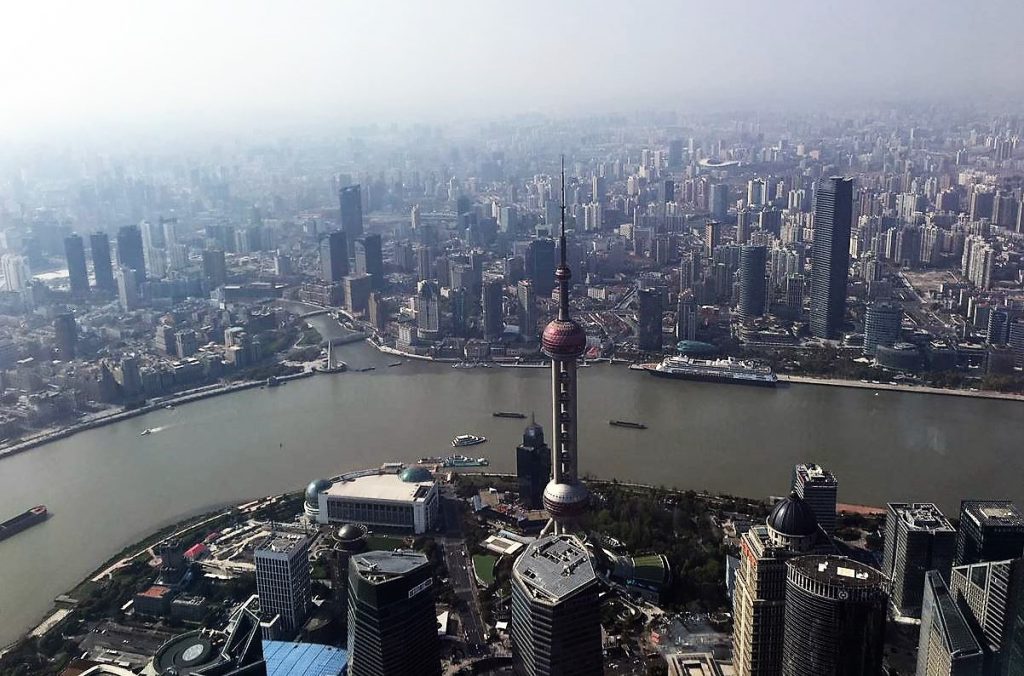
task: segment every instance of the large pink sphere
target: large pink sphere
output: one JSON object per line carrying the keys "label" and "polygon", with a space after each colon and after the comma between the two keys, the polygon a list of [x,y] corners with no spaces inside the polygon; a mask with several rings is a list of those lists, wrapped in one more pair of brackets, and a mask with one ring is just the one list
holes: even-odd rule
{"label": "large pink sphere", "polygon": [[565,359],[578,358],[584,354],[586,347],[586,334],[582,326],[572,320],[565,320],[555,319],[547,325],[542,336],[542,344],[544,352],[549,356],[556,359]]}

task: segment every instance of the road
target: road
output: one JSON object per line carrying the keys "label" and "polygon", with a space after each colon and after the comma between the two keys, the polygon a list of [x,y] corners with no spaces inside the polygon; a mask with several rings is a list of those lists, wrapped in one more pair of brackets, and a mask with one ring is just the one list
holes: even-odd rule
{"label": "road", "polygon": [[471,559],[465,546],[461,531],[460,506],[457,498],[443,495],[441,500],[446,530],[441,542],[449,575],[449,581],[455,593],[464,603],[467,610],[460,613],[467,640],[467,658],[487,655],[487,649],[476,583],[472,571]]}

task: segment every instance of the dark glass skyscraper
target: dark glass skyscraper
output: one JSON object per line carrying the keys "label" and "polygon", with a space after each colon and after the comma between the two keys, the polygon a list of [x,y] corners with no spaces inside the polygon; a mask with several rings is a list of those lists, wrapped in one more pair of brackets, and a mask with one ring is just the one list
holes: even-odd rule
{"label": "dark glass skyscraper", "polygon": [[533,282],[534,288],[538,298],[550,298],[555,285],[550,272],[555,266],[555,245],[552,239],[539,239],[530,242],[526,256],[526,277]]}
{"label": "dark glass skyscraper", "polygon": [[876,676],[881,673],[887,607],[886,580],[876,569],[854,560],[837,556],[810,555],[789,560],[787,570],[782,676]]}
{"label": "dark glass skyscraper", "polygon": [[1024,556],[1024,516],[1011,501],[989,501],[967,500],[961,502],[960,519],[957,535],[955,565],[961,565],[1015,558]]}
{"label": "dark glass skyscraper", "polygon": [[891,599],[893,608],[903,616],[920,617],[925,572],[932,570],[937,571],[948,580],[955,548],[956,532],[937,506],[931,503],[888,503],[884,543],[883,573],[891,579]]}
{"label": "dark glass skyscraper", "polygon": [[381,290],[384,286],[384,269],[382,249],[382,237],[378,234],[372,234],[356,241],[355,248],[355,269],[357,275],[366,274],[371,276],[371,285],[374,290]]}
{"label": "dark glass skyscraper", "polygon": [[984,654],[978,641],[958,606],[947,585],[937,570],[927,571],[924,577],[923,600],[917,660],[916,676],[930,676],[934,674],[953,676],[983,676]]}
{"label": "dark glass skyscraper", "polygon": [[810,315],[810,328],[813,335],[820,338],[832,339],[837,337],[842,324],[845,311],[847,278],[849,265],[849,248],[852,220],[853,192],[853,180],[840,177],[830,177],[819,182],[814,215],[814,238],[812,252]]}
{"label": "dark glass skyscraper", "polygon": [[503,302],[503,282],[499,279],[490,279],[483,282],[482,299],[483,321],[483,333],[486,340],[497,340],[503,331],[504,327]]}
{"label": "dark glass skyscraper", "polygon": [[348,250],[346,233],[339,231],[333,231],[324,236],[320,243],[321,280],[330,283],[340,283],[345,276],[349,274]]}
{"label": "dark glass skyscraper", "polygon": [[340,227],[347,237],[349,250],[353,250],[355,241],[363,236],[363,218],[361,186],[357,184],[341,187],[339,192],[340,214]]}
{"label": "dark glass skyscraper", "polygon": [[649,352],[660,352],[662,348],[662,326],[663,312],[662,295],[659,289],[639,289],[637,295],[639,303],[638,316],[639,331],[638,338],[638,347],[640,351]]}
{"label": "dark glass skyscraper", "polygon": [[520,498],[521,503],[528,509],[543,509],[543,493],[551,473],[551,451],[545,442],[543,428],[532,420],[530,425],[525,429],[522,444],[517,447],[517,474]]}
{"label": "dark glass skyscraper", "polygon": [[97,232],[90,235],[90,247],[94,270],[95,284],[98,289],[108,293],[116,293],[117,287],[114,278],[109,238],[106,233]]}
{"label": "dark glass skyscraper", "polygon": [[84,295],[88,293],[89,288],[86,258],[83,240],[78,234],[71,234],[64,239],[64,248],[68,267],[70,290],[73,295]]}
{"label": "dark glass skyscraper", "polygon": [[353,555],[349,562],[348,648],[350,660],[347,673],[353,676],[403,676],[407,674],[420,674],[427,676],[441,673],[441,667],[434,600],[432,571],[428,558],[419,552],[400,551],[375,551]]}
{"label": "dark glass skyscraper", "polygon": [[117,236],[117,257],[119,265],[136,271],[136,279],[139,284],[146,279],[146,270],[141,232],[138,226],[134,225],[120,227]]}
{"label": "dark glass skyscraper", "polygon": [[764,246],[743,245],[740,251],[740,294],[738,308],[739,319],[744,322],[763,316],[766,310],[766,250]]}

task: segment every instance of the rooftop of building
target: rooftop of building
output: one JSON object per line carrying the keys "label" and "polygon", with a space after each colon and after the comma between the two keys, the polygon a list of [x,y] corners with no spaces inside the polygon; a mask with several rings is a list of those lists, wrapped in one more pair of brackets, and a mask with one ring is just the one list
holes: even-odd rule
{"label": "rooftop of building", "polygon": [[297,643],[281,641],[263,641],[262,644],[267,676],[336,676],[344,672],[348,662],[348,654],[346,650],[332,646],[310,643]]}
{"label": "rooftop of building", "polygon": [[797,569],[813,580],[831,586],[840,586],[850,588],[865,588],[879,586],[886,580],[880,571],[865,564],[846,557],[823,555],[809,555],[789,560],[789,565]]}
{"label": "rooftop of building", "polygon": [[304,535],[280,532],[274,532],[260,545],[256,547],[256,554],[269,552],[278,553],[289,553],[295,549],[309,543]]}
{"label": "rooftop of building", "polygon": [[888,503],[888,507],[912,530],[925,531],[955,531],[952,525],[937,506],[933,503]]}
{"label": "rooftop of building", "polygon": [[169,587],[161,585],[153,585],[138,594],[140,596],[161,599],[167,596],[172,591]]}
{"label": "rooftop of building", "polygon": [[421,501],[425,499],[430,487],[434,484],[433,480],[417,482],[404,481],[399,474],[389,473],[378,474],[363,476],[336,482],[329,488],[324,491],[328,497],[337,497],[386,501],[402,501],[406,502]]}
{"label": "rooftop of building", "polygon": [[838,484],[834,475],[828,470],[814,463],[802,463],[795,466],[796,470],[797,476],[805,481],[810,481],[816,483]]}
{"label": "rooftop of building", "polygon": [[1002,501],[968,500],[961,502],[961,519],[970,518],[977,526],[1013,526],[1024,527],[1024,516],[1012,501]]}
{"label": "rooftop of building", "polygon": [[717,661],[712,653],[682,653],[665,656],[669,666],[669,676],[727,676],[735,673],[730,666],[725,667]]}
{"label": "rooftop of building", "polygon": [[372,551],[353,556],[350,560],[350,565],[353,565],[362,577],[375,583],[380,583],[399,576],[407,574],[428,563],[427,557],[423,554],[418,552],[405,550],[397,550],[393,551]]}
{"label": "rooftop of building", "polygon": [[563,534],[545,537],[531,544],[516,561],[513,568],[514,574],[533,591],[534,595],[546,598],[551,601],[557,601],[573,594],[597,578],[588,552],[580,540],[574,536]]}

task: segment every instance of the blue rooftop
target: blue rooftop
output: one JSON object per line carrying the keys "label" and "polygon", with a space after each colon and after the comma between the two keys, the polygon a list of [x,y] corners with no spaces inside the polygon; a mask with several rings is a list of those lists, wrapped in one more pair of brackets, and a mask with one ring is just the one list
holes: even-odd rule
{"label": "blue rooftop", "polygon": [[262,641],[264,658],[267,669],[267,676],[337,676],[343,673],[348,661],[348,652],[343,649],[325,645],[309,643],[296,643],[280,641]]}

